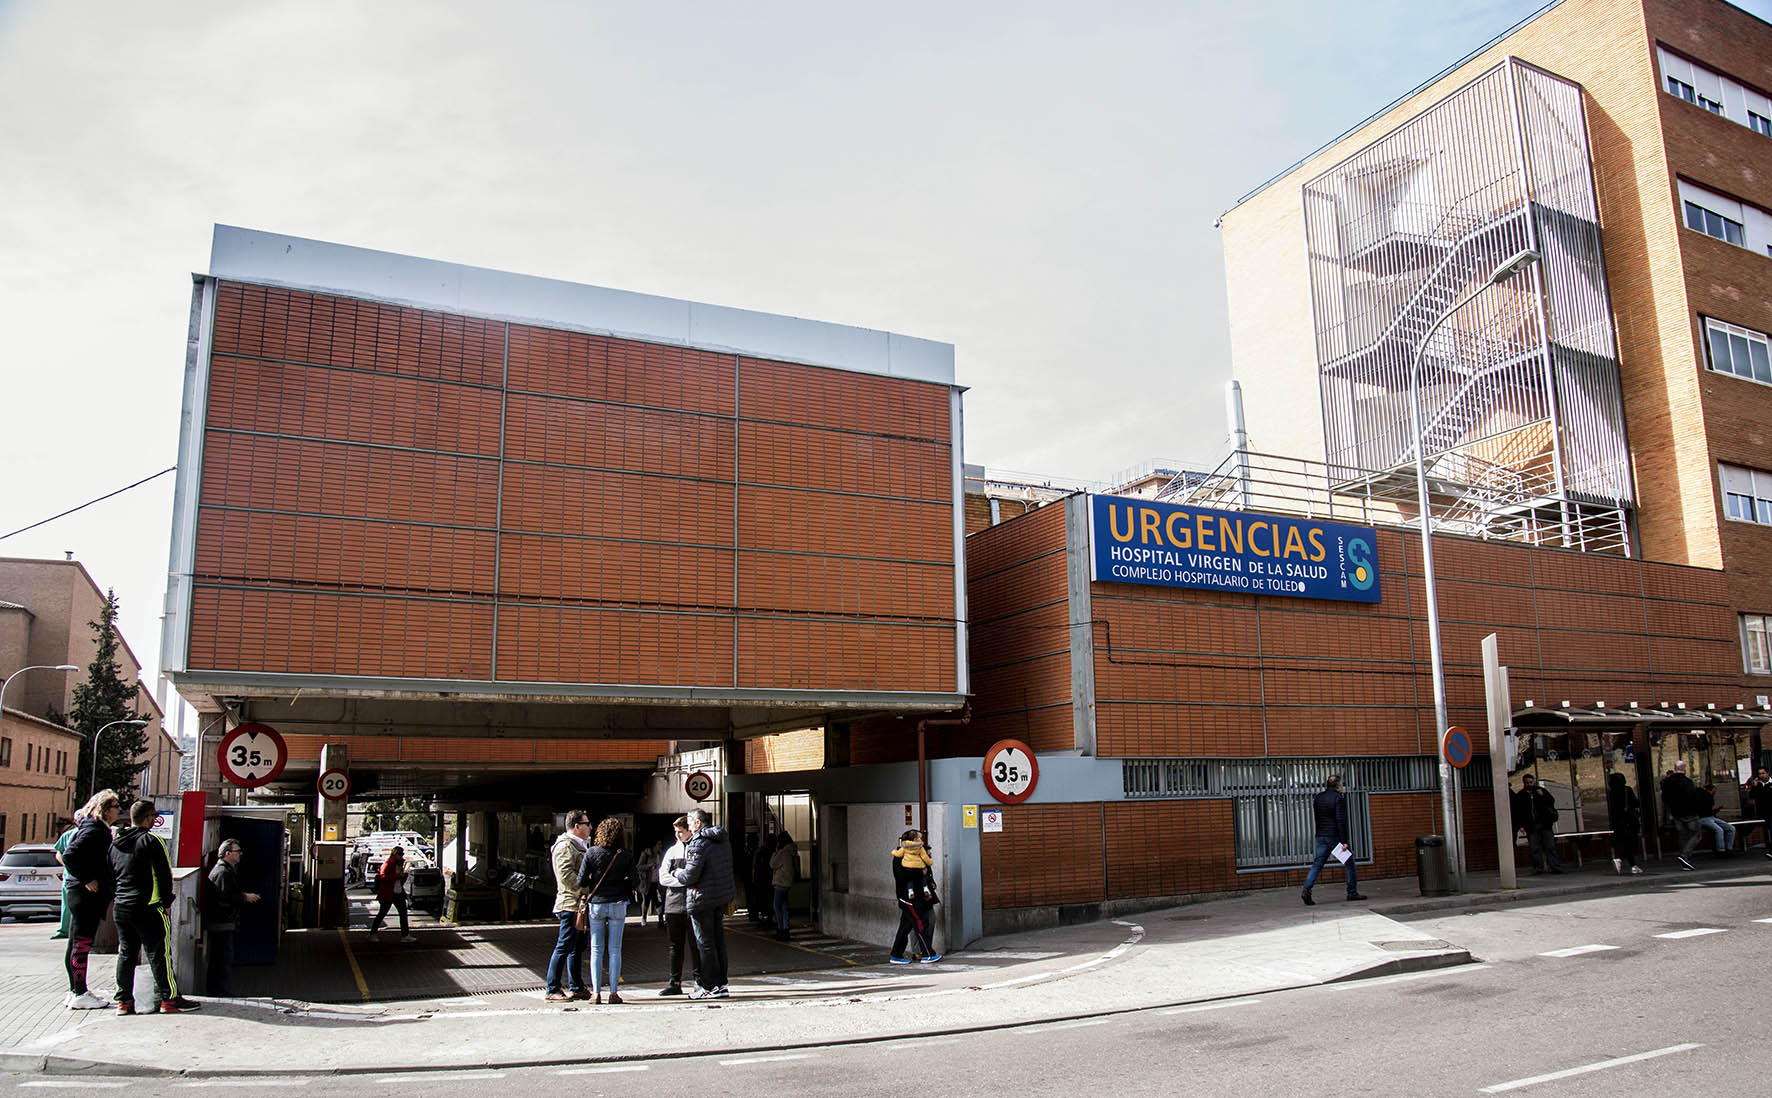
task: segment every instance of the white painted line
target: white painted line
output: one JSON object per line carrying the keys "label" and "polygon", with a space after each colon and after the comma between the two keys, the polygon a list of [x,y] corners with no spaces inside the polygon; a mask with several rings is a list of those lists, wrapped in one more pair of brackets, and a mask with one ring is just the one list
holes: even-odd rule
{"label": "white painted line", "polygon": [[378,1082],[409,1082],[416,1078],[427,1080],[492,1080],[504,1078],[506,1073],[489,1071],[477,1072],[438,1072],[426,1070],[400,1074],[392,1074],[376,1076]]}
{"label": "white painted line", "polygon": [[1108,1024],[1115,1019],[1109,1018],[1097,1018],[1070,1022],[1050,1026],[1051,1029],[1074,1029]]}
{"label": "white painted line", "polygon": [[932,1038],[928,1039],[916,1039],[879,1046],[883,1052],[898,1053],[922,1049],[934,1046],[953,1045],[961,1043],[960,1038]]}
{"label": "white painted line", "polygon": [[290,1078],[240,1079],[228,1078],[196,1081],[177,1082],[171,1085],[182,1088],[233,1087],[296,1087],[308,1085],[311,1080],[303,1078]]}
{"label": "white painted line", "polygon": [[752,1057],[742,1059],[724,1060],[718,1062],[720,1066],[741,1066],[755,1064],[798,1060],[812,1058],[814,1054],[807,1053]]}
{"label": "white painted line", "polygon": [[18,1086],[25,1087],[73,1089],[105,1088],[110,1089],[120,1088],[131,1085],[129,1081],[67,1081],[56,1080],[52,1081],[28,1081],[19,1083]]}
{"label": "white painted line", "polygon": [[1763,918],[1752,920],[1757,923],[1768,924],[1772,924],[1772,918]]}
{"label": "white painted line", "polygon": [[642,1072],[649,1070],[649,1065],[619,1065],[557,1070],[556,1075],[566,1076]]}
{"label": "white painted line", "polygon": [[1703,1047],[1700,1043],[1688,1043],[1664,1048],[1537,1076],[1525,1078],[1481,1088],[1481,1093],[1498,1093],[1620,1066]]}
{"label": "white painted line", "polygon": [[966,950],[963,955],[966,960],[1044,960],[1062,956],[1060,952],[1003,950],[979,951]]}
{"label": "white painted line", "polygon": [[1164,1016],[1170,1016],[1231,1008],[1252,1005],[1255,1000],[1235,1000],[1229,1001],[1208,1003],[1158,1012]]}
{"label": "white painted line", "polygon": [[1697,928],[1654,935],[1654,937],[1661,939],[1675,940],[1726,932],[1725,928]]}
{"label": "white painted line", "polygon": [[1614,950],[1620,948],[1615,946],[1602,944],[1590,944],[1545,952],[1538,955],[1540,956],[1558,958],[1567,958],[1591,953]]}

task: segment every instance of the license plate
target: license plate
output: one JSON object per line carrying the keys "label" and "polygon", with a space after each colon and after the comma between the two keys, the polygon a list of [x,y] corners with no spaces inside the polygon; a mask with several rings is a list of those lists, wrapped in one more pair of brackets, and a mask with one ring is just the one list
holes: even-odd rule
{"label": "license plate", "polygon": [[48,875],[36,874],[23,874],[18,877],[18,881],[22,884],[29,884],[46,883],[54,879]]}

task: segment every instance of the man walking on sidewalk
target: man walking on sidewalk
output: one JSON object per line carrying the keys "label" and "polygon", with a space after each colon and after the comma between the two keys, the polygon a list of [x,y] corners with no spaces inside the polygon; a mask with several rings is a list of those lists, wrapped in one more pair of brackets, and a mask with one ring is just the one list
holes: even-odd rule
{"label": "man walking on sidewalk", "polygon": [[1367,899],[1357,891],[1357,872],[1349,838],[1345,797],[1341,791],[1341,779],[1339,774],[1332,774],[1325,780],[1325,788],[1314,797],[1313,806],[1316,825],[1315,853],[1313,863],[1302,890],[1302,902],[1308,906],[1314,905],[1312,890],[1332,851],[1338,845],[1349,845],[1349,855],[1345,863],[1347,894],[1349,902]]}
{"label": "man walking on sidewalk", "polygon": [[116,977],[119,1015],[135,1015],[133,999],[135,973],[141,955],[145,953],[153,978],[160,1013],[173,1014],[199,1009],[200,1004],[181,995],[171,972],[172,933],[168,912],[174,898],[169,860],[164,843],[151,829],[157,813],[152,801],[138,800],[130,807],[130,826],[123,829],[112,842],[110,858],[116,877],[114,915],[119,937]]}
{"label": "man walking on sidewalk", "polygon": [[1700,838],[1701,832],[1698,815],[1697,790],[1687,773],[1687,763],[1680,759],[1660,783],[1664,809],[1674,825],[1679,843],[1676,859],[1685,870],[1695,869],[1690,858]]}

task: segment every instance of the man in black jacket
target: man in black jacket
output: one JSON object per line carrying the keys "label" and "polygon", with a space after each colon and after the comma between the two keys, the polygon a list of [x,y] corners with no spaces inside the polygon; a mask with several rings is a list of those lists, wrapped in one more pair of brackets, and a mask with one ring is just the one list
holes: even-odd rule
{"label": "man in black jacket", "polygon": [[114,915],[119,937],[116,977],[119,1015],[135,1015],[133,999],[135,973],[141,954],[145,953],[152,973],[160,1012],[172,1014],[199,1009],[200,1004],[180,995],[170,969],[172,935],[168,911],[174,899],[169,859],[163,841],[151,831],[157,810],[151,801],[138,800],[130,807],[130,826],[120,831],[112,843],[110,857],[116,876]]}
{"label": "man in black jacket", "polygon": [[1662,780],[1660,784],[1664,810],[1674,825],[1679,843],[1676,859],[1685,870],[1695,869],[1689,857],[1695,849],[1701,834],[1698,814],[1697,790],[1687,773],[1687,764],[1683,759],[1675,762],[1673,768]]}
{"label": "man in black jacket", "polygon": [[[689,812],[687,818],[692,837],[687,845],[685,867],[668,877],[677,885],[687,887],[686,904],[700,964],[696,989],[689,997],[693,999],[724,998],[728,996],[727,977],[728,968],[723,921],[726,907],[736,896],[732,848],[727,831],[712,822],[708,812],[698,809]],[[668,876],[661,871],[661,880]]]}
{"label": "man in black jacket", "polygon": [[113,895],[115,878],[109,855],[112,838],[110,826],[120,814],[120,798],[109,789],[97,792],[77,814],[76,830],[62,856],[64,872],[64,898],[71,906],[71,926],[64,960],[71,990],[65,1005],[71,1009],[98,1009],[111,1004],[88,991],[88,961],[94,938]]}
{"label": "man in black jacket", "polygon": [[1551,792],[1538,784],[1535,775],[1528,773],[1523,776],[1521,788],[1514,796],[1512,808],[1515,827],[1526,829],[1534,873],[1547,872],[1554,874],[1563,874],[1555,849],[1554,825],[1560,814]]}
{"label": "man in black jacket", "polygon": [[216,860],[208,876],[211,889],[208,917],[205,921],[208,937],[206,993],[212,996],[226,996],[231,993],[230,976],[234,953],[234,939],[243,905],[260,902],[260,895],[244,890],[239,881],[237,866],[243,856],[243,849],[237,840],[227,838],[218,847]]}
{"label": "man in black jacket", "polygon": [[1763,766],[1757,772],[1753,783],[1748,793],[1755,810],[1763,821],[1765,840],[1765,856],[1772,859],[1772,774]]}
{"label": "man in black jacket", "polygon": [[1332,774],[1325,780],[1325,788],[1315,796],[1313,803],[1316,831],[1314,860],[1302,890],[1302,901],[1306,906],[1314,905],[1312,890],[1331,853],[1337,845],[1349,845],[1349,856],[1344,864],[1346,872],[1347,900],[1354,901],[1367,899],[1357,891],[1357,869],[1348,839],[1349,834],[1345,797],[1341,790],[1341,780],[1339,774]]}

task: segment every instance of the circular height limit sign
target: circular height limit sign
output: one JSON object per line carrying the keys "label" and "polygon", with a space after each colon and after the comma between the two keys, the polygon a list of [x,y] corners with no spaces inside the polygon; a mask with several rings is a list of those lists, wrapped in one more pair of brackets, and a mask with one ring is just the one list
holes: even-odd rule
{"label": "circular height limit sign", "polygon": [[1026,744],[1016,740],[1004,740],[992,745],[984,759],[984,781],[987,789],[997,801],[1007,804],[1017,804],[1028,799],[1038,783],[1038,764],[1033,752]]}
{"label": "circular height limit sign", "polygon": [[288,748],[282,736],[274,729],[262,723],[249,723],[234,728],[221,739],[217,754],[219,772],[226,781],[244,788],[257,788],[275,780],[282,772],[288,760]]}

